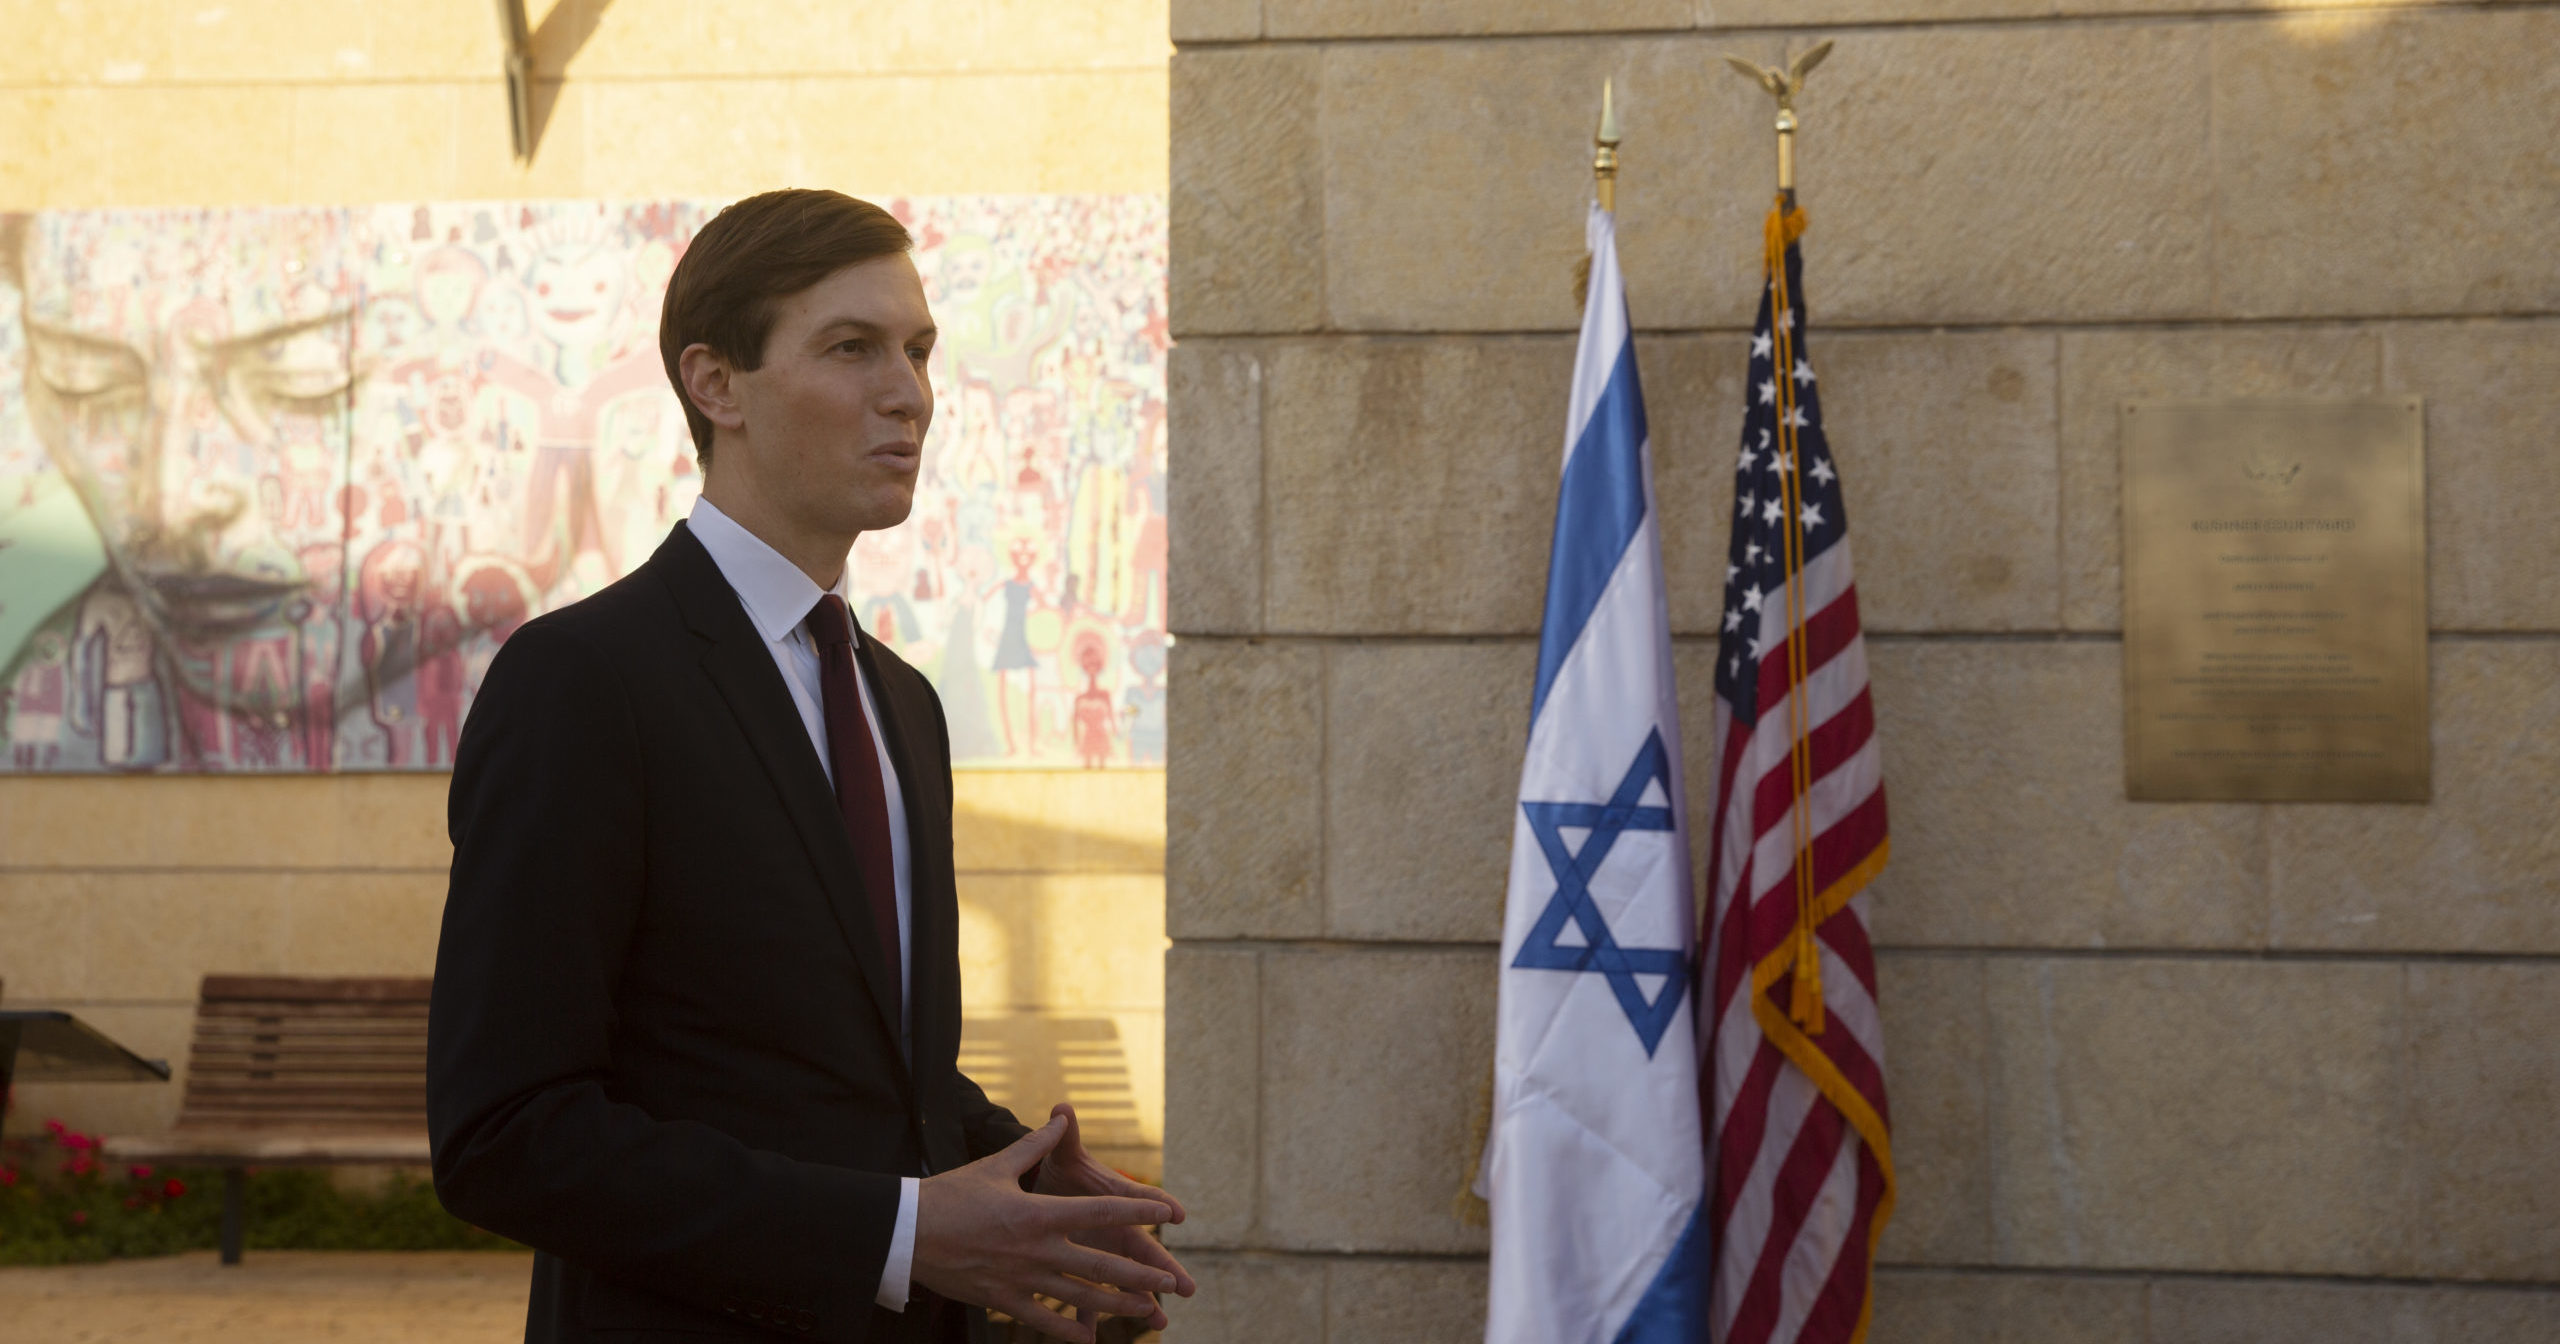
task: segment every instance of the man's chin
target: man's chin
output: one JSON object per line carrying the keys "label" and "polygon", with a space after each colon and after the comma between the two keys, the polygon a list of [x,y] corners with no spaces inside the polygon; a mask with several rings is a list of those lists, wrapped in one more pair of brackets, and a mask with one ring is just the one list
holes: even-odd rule
{"label": "man's chin", "polygon": [[904,523],[912,513],[914,494],[910,488],[903,491],[879,491],[857,501],[850,512],[856,521],[850,530],[864,533],[889,529]]}

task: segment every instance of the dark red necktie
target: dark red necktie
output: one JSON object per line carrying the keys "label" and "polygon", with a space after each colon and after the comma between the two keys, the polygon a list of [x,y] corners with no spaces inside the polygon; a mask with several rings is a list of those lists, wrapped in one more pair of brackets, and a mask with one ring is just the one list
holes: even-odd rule
{"label": "dark red necktie", "polygon": [[889,996],[893,1004],[902,1004],[903,969],[891,837],[885,790],[871,729],[862,708],[850,615],[842,599],[832,593],[824,595],[805,621],[821,660],[824,719],[838,805],[854,850],[878,939],[887,965]]}

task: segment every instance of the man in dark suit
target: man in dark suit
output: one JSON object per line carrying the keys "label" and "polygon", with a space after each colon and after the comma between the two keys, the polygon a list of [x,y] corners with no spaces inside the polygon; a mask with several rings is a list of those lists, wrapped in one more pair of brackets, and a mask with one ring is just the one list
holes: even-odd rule
{"label": "man in dark suit", "polygon": [[1031,1133],[957,1070],[960,1006],[947,734],[936,693],[912,668],[853,628],[844,600],[852,541],[907,517],[933,401],[925,364],[935,334],[904,228],[879,208],[830,192],[790,190],[739,201],[702,229],[669,281],[661,347],[706,470],[702,501],[646,564],[618,584],[518,630],[492,665],[461,737],[448,809],[454,859],[432,1003],[428,1089],[436,1189],[454,1214],[536,1247],[528,1341],[798,1337],[855,1342],[987,1340],[986,1305],[1060,1338],[1090,1341],[1103,1314],[1163,1320],[1151,1295],[1194,1286],[1144,1226],[1183,1217],[1177,1201],[1107,1170],[1083,1151],[1069,1107]]}

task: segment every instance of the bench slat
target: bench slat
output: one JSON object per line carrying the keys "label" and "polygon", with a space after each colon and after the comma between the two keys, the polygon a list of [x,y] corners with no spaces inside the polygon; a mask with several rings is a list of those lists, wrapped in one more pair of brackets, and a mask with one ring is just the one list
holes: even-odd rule
{"label": "bench slat", "polygon": [[428,1045],[422,1036],[375,1036],[371,1037],[342,1037],[317,1040],[305,1039],[258,1039],[245,1037],[234,1040],[199,1040],[194,1043],[192,1054],[217,1058],[256,1056],[271,1057],[282,1054],[320,1058],[372,1054],[422,1057]]}
{"label": "bench slat", "polygon": [[188,1078],[227,1078],[231,1080],[263,1080],[267,1078],[361,1078],[378,1073],[416,1076],[429,1060],[424,1054],[410,1057],[350,1057],[346,1060],[314,1060],[310,1057],[289,1057],[285,1060],[239,1060],[235,1062],[195,1062],[195,1072]]}
{"label": "bench slat", "polygon": [[272,1072],[276,1070],[336,1072],[413,1071],[423,1067],[426,1056],[424,1051],[407,1052],[374,1050],[320,1055],[309,1052],[283,1053],[240,1052],[234,1055],[209,1057],[201,1052],[193,1058],[193,1069],[200,1073],[223,1073]]}
{"label": "bench slat", "polygon": [[149,1160],[165,1163],[288,1165],[376,1164],[395,1165],[425,1165],[430,1157],[426,1134],[360,1130],[331,1133],[284,1133],[243,1130],[174,1131],[167,1137],[110,1139],[107,1150],[112,1161]]}
{"label": "bench slat", "polygon": [[326,1005],[244,1003],[229,1005],[208,1005],[201,1010],[202,1021],[224,1022],[265,1017],[328,1022],[357,1021],[419,1021],[429,1016],[428,1005],[366,1005],[362,1004]]}
{"label": "bench slat", "polygon": [[274,1024],[291,1023],[317,1030],[378,1029],[417,1029],[429,1019],[424,1012],[394,1016],[345,1014],[265,1013],[207,1014],[199,1017],[199,1029],[236,1030],[255,1024]]}
{"label": "bench slat", "polygon": [[219,1105],[197,1108],[189,1117],[189,1127],[225,1127],[253,1121],[262,1126],[300,1128],[325,1125],[352,1125],[386,1129],[425,1130],[424,1110],[416,1105],[375,1107],[320,1105],[305,1105],[283,1110]]}
{"label": "bench slat", "polygon": [[185,1099],[190,1102],[209,1101],[241,1102],[253,1100],[265,1105],[277,1105],[300,1099],[363,1098],[369,1105],[383,1097],[425,1096],[422,1080],[385,1077],[349,1082],[294,1080],[248,1083],[214,1081],[188,1087]]}
{"label": "bench slat", "polygon": [[320,1037],[424,1034],[428,1020],[423,1016],[406,1019],[345,1018],[331,1019],[271,1015],[200,1019],[196,1028],[201,1036],[226,1037],[257,1033],[292,1032]]}
{"label": "bench slat", "polygon": [[273,1000],[320,1003],[330,1002],[423,1003],[429,998],[432,981],[426,977],[301,977],[208,975],[201,980],[201,1000],[208,1005],[237,1000]]}

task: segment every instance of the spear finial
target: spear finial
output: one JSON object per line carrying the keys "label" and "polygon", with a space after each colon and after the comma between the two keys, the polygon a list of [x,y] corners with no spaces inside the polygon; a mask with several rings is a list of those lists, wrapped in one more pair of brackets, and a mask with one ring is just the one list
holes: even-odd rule
{"label": "spear finial", "polygon": [[1604,79],[1603,102],[1598,130],[1595,136],[1595,154],[1593,164],[1597,190],[1597,198],[1602,209],[1614,212],[1614,181],[1618,166],[1616,149],[1622,139],[1614,104],[1613,79]]}

